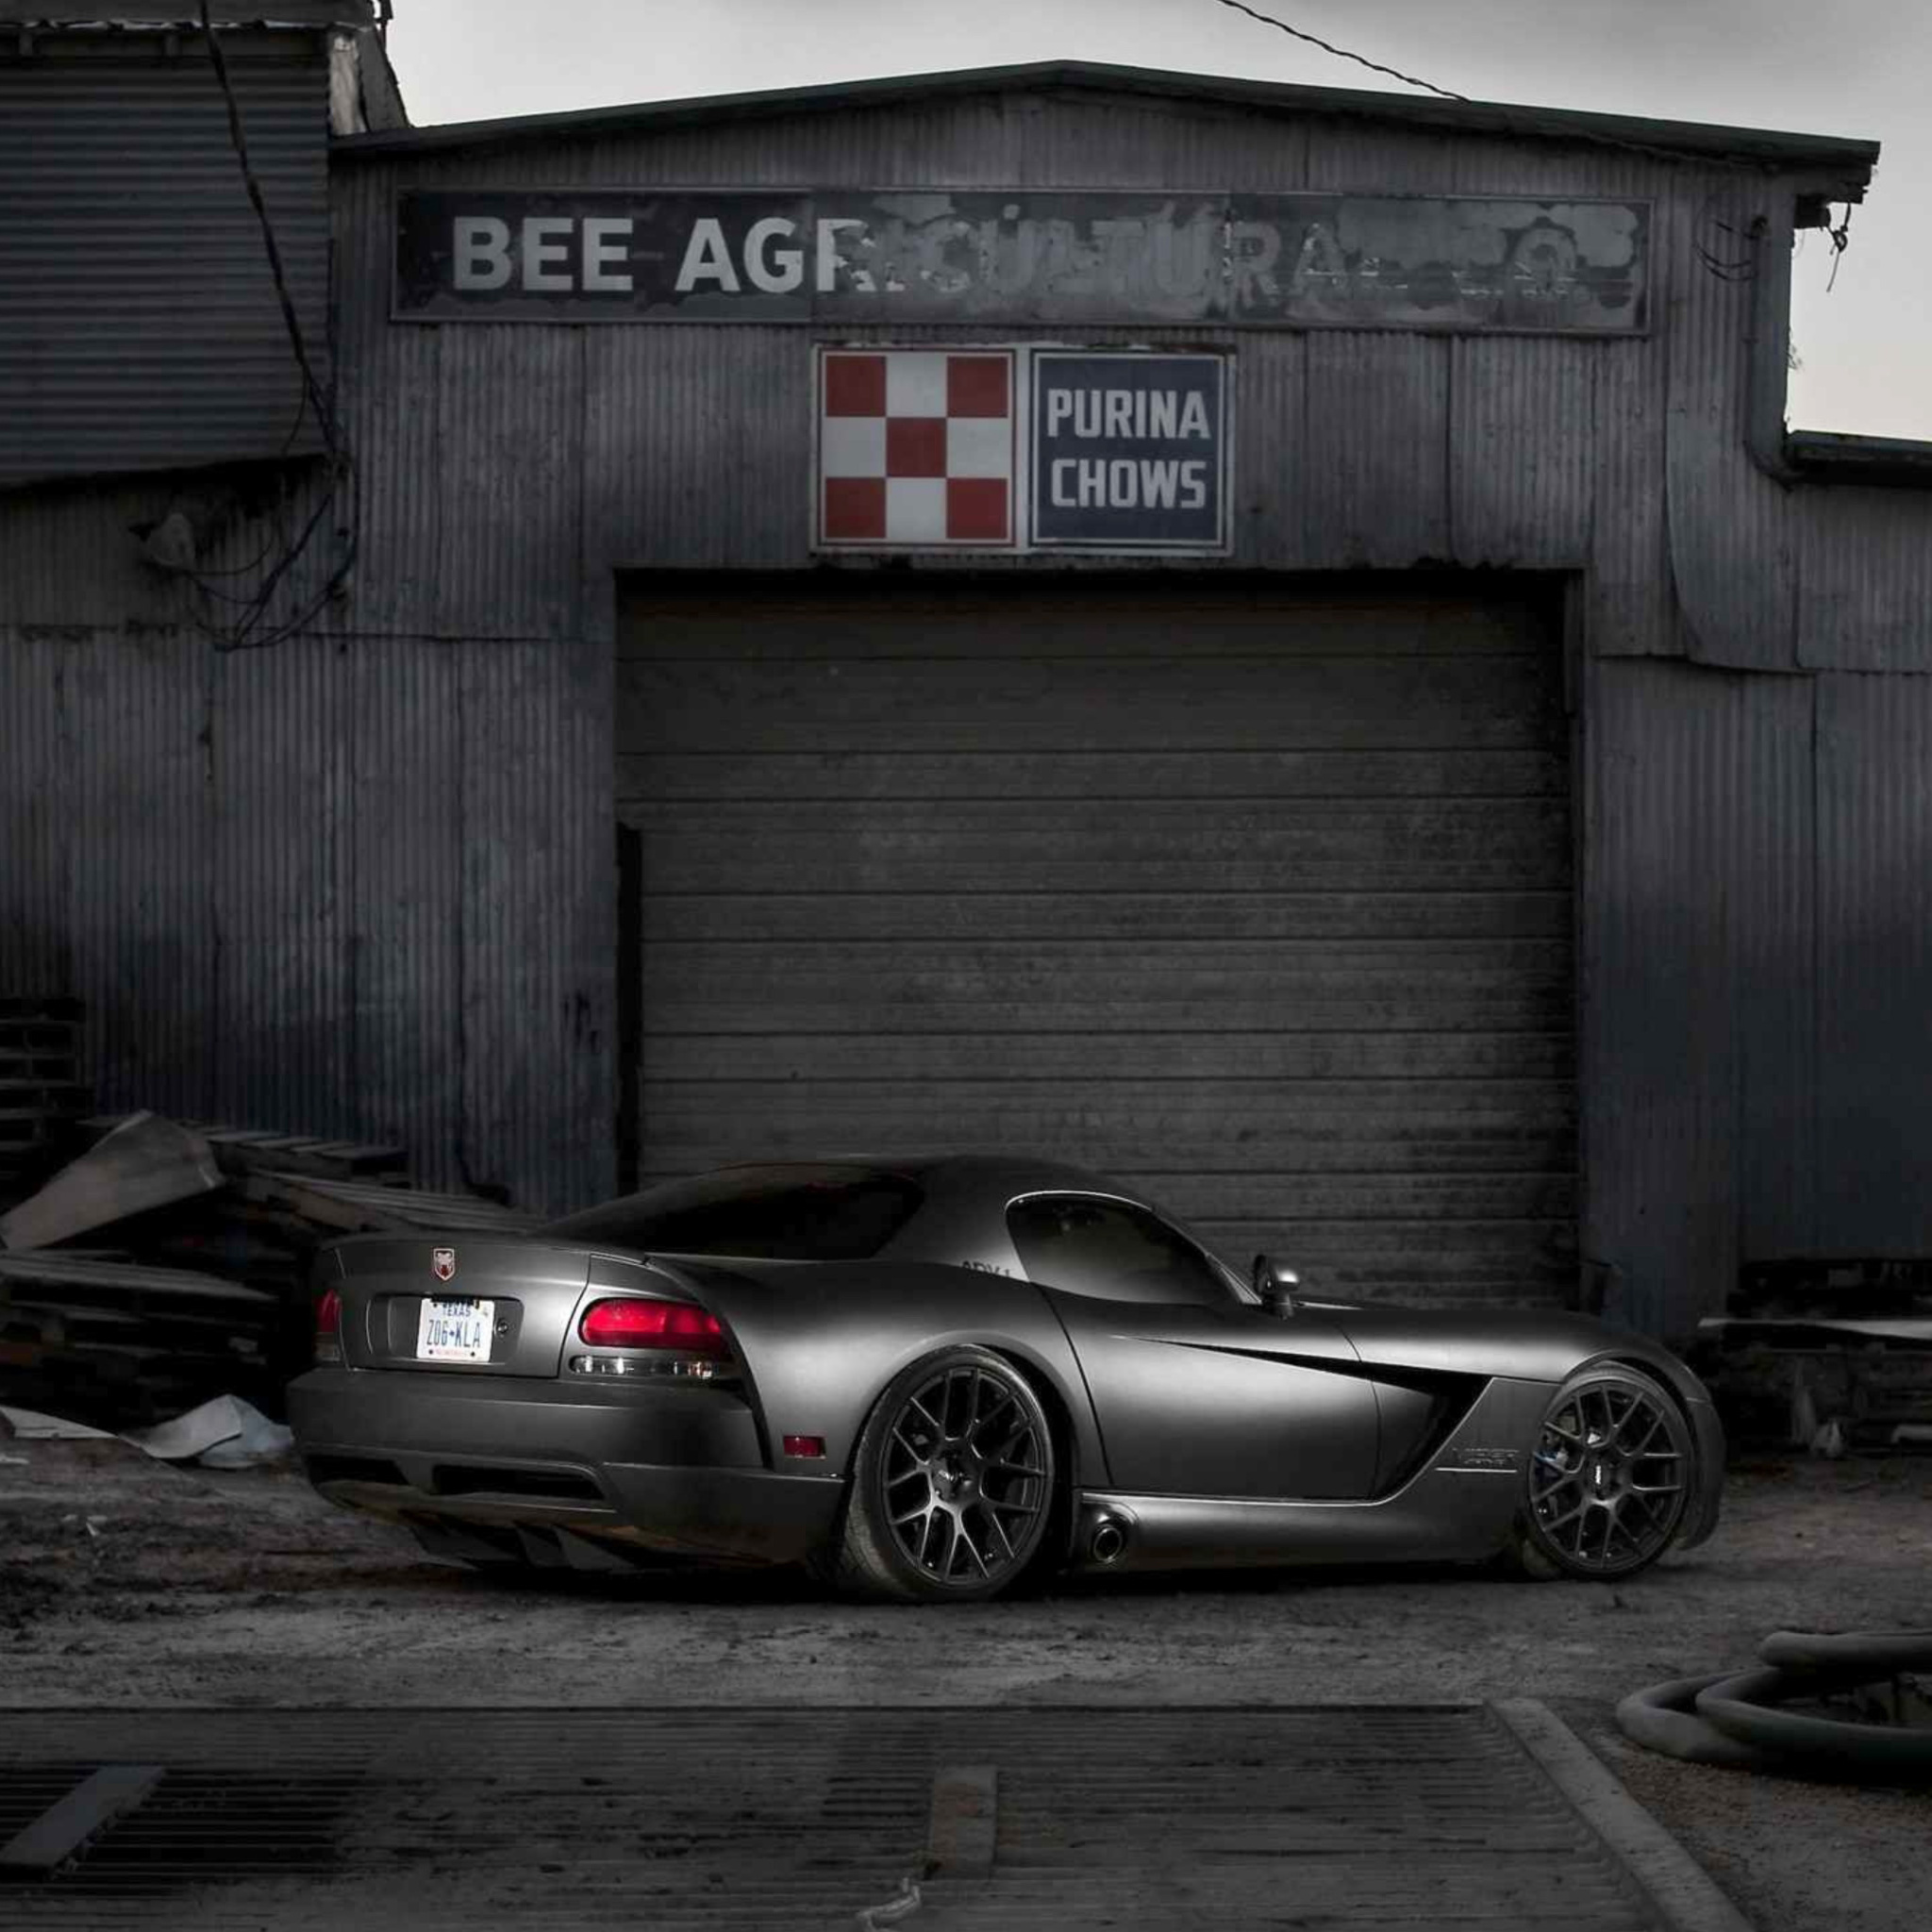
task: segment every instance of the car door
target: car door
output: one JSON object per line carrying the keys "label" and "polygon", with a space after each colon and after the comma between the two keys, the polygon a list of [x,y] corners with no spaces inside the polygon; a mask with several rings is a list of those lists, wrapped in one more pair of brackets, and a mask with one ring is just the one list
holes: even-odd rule
{"label": "car door", "polygon": [[1334,1324],[1308,1311],[1277,1316],[1240,1298],[1216,1265],[1186,1236],[1142,1207],[1112,1197],[1059,1191],[1021,1196],[1008,1208],[1008,1230],[1027,1276],[1046,1292],[1079,1358],[1103,1440],[1111,1488],[1122,1491],[1270,1499],[1345,1499],[1366,1496],[1375,1478],[1378,1419],[1375,1394],[1352,1343]]}

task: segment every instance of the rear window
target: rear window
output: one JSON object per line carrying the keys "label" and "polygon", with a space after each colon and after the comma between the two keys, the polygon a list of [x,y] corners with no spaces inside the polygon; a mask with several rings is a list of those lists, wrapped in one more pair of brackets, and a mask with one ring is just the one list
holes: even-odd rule
{"label": "rear window", "polygon": [[570,1241],[667,1253],[708,1254],[794,1260],[852,1260],[871,1258],[903,1227],[924,1199],[921,1188],[906,1176],[874,1170],[826,1166],[787,1166],[739,1169],[660,1185],[552,1224],[545,1233]]}

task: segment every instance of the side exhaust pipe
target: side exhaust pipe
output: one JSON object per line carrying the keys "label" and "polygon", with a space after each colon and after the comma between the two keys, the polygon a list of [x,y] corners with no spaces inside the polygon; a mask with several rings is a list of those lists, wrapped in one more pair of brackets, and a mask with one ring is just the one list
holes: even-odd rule
{"label": "side exhaust pipe", "polygon": [[1127,1546],[1126,1525],[1116,1517],[1102,1515],[1091,1524],[1087,1539],[1087,1553],[1090,1559],[1099,1565],[1109,1566],[1117,1562],[1124,1554]]}

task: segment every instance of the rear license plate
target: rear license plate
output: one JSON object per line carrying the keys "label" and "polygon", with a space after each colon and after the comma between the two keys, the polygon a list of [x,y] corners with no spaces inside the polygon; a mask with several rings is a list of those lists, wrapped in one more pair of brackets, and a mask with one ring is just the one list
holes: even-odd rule
{"label": "rear license plate", "polygon": [[421,1307],[416,1354],[419,1360],[488,1361],[494,1319],[494,1302],[488,1300],[446,1300],[425,1297]]}

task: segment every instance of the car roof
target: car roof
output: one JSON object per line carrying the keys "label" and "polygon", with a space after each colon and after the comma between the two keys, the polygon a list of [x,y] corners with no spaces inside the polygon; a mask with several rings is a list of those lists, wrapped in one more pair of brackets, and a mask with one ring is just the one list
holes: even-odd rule
{"label": "car roof", "polygon": [[1111,1178],[1072,1163],[1024,1156],[962,1154],[852,1152],[804,1158],[735,1163],[766,1171],[839,1166],[871,1169],[917,1180],[930,1194],[1011,1196],[1036,1191],[1060,1191],[1100,1193],[1138,1202],[1145,1199],[1139,1191]]}

